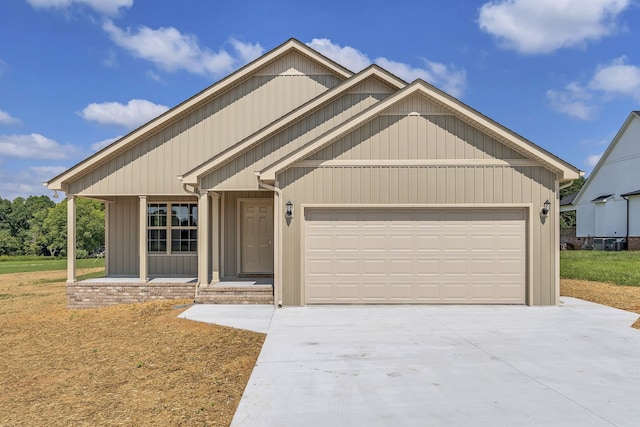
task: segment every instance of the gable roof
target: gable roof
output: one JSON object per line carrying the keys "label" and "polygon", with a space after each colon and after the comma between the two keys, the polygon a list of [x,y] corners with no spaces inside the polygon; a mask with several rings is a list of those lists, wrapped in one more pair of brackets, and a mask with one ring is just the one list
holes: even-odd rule
{"label": "gable roof", "polygon": [[43,184],[52,190],[65,191],[67,182],[85,174],[140,142],[145,138],[183,117],[192,111],[245,80],[272,62],[294,51],[318,63],[329,70],[342,79],[347,79],[353,75],[351,71],[331,60],[299,41],[293,38],[289,40],[224,78],[166,112],[138,128],[96,153]]}
{"label": "gable roof", "polygon": [[422,80],[417,80],[405,88],[373,106],[321,136],[282,159],[260,173],[260,180],[274,182],[277,174],[286,169],[296,162],[307,157],[372,119],[394,105],[406,99],[413,94],[420,94],[459,118],[508,146],[532,159],[536,160],[549,169],[558,173],[561,180],[569,180],[576,179],[582,174],[578,169],[531,142],[494,121],[458,100]]}
{"label": "gable roof", "polygon": [[574,200],[573,203],[575,205],[579,204],[581,199],[593,180],[594,177],[597,176],[598,172],[607,160],[607,159],[616,146],[633,120],[640,117],[640,111],[632,111],[627,118],[601,157],[592,171],[590,175]]}
{"label": "gable roof", "polygon": [[626,197],[640,195],[640,190],[635,190],[637,191],[630,192],[623,194],[621,194],[621,197]]}
{"label": "gable roof", "polygon": [[218,168],[239,155],[300,120],[317,109],[329,103],[365,81],[369,78],[374,77],[399,90],[408,84],[375,64],[366,68],[337,86],[329,90],[289,113],[235,145],[213,157],[190,171],[178,177],[184,184],[197,185],[200,177]]}
{"label": "gable roof", "polygon": [[593,202],[606,202],[608,198],[609,198],[614,195],[612,194],[608,194],[606,195],[602,195],[597,197],[590,201]]}
{"label": "gable roof", "polygon": [[570,194],[560,199],[560,206],[568,206],[572,205],[574,200],[576,197],[578,193],[578,191],[575,192]]}

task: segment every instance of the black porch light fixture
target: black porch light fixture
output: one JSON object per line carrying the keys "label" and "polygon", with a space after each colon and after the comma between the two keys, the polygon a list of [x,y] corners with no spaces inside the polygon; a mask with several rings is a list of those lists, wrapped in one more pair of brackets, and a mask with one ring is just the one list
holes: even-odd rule
{"label": "black porch light fixture", "polygon": [[288,201],[285,205],[285,215],[287,219],[293,218],[293,203],[290,201]]}
{"label": "black porch light fixture", "polygon": [[546,217],[549,214],[551,205],[550,201],[547,199],[544,203],[543,208],[542,206],[541,212],[542,216]]}

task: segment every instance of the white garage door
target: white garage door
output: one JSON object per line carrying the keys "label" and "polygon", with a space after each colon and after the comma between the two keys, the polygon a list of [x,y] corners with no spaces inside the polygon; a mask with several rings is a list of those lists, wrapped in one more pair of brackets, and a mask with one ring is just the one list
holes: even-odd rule
{"label": "white garage door", "polygon": [[366,209],[306,208],[305,213],[304,255],[305,259],[305,299],[307,303],[487,303],[520,304],[525,303],[526,242],[524,209]]}

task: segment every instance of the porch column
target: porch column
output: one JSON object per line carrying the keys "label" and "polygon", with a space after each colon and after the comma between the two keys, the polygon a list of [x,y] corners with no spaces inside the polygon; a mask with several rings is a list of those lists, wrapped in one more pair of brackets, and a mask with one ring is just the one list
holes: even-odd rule
{"label": "porch column", "polygon": [[212,270],[211,283],[218,283],[220,280],[220,233],[219,235],[221,213],[220,215],[220,195],[216,193],[209,194],[211,198],[212,214],[211,245],[212,251],[211,264]]}
{"label": "porch column", "polygon": [[67,198],[67,283],[76,283],[76,200],[74,195],[68,195]]}
{"label": "porch column", "polygon": [[205,191],[199,195],[198,202],[198,285],[203,288],[209,284],[209,222],[210,224],[209,216],[209,198],[208,193]]}
{"label": "porch column", "polygon": [[[139,280],[142,284],[148,281],[148,264],[147,241],[147,196],[139,196],[139,273]],[[166,239],[170,239],[169,235]]]}

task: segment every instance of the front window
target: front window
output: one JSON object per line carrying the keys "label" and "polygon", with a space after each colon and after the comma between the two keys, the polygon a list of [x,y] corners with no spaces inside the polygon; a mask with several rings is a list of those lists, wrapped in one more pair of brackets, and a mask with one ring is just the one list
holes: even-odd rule
{"label": "front window", "polygon": [[193,253],[197,252],[197,227],[198,217],[197,204],[187,203],[149,203],[147,210],[147,240],[149,253],[162,254],[170,254]]}

